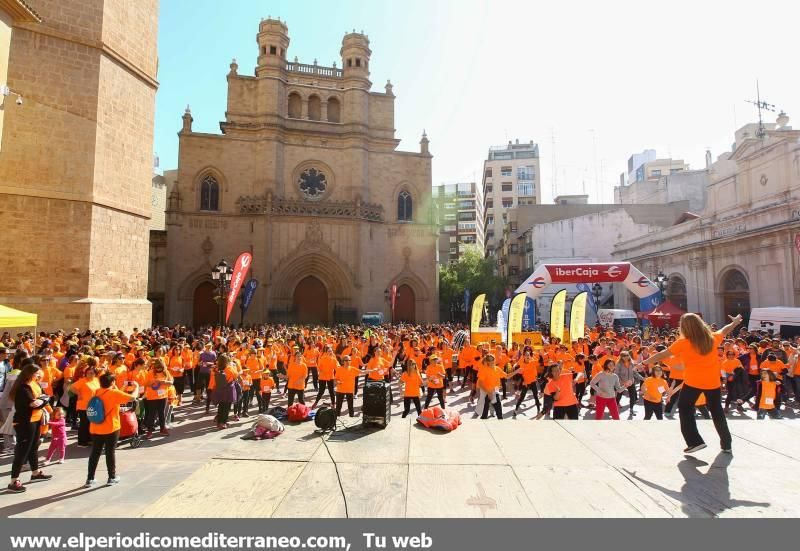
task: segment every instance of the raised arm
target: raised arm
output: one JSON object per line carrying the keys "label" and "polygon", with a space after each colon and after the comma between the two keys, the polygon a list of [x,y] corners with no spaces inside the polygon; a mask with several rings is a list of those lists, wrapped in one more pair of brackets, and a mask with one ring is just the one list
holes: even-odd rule
{"label": "raised arm", "polygon": [[734,330],[741,323],[743,319],[740,313],[739,315],[735,316],[728,316],[731,321],[730,323],[720,329],[718,332],[724,336],[722,337],[726,336]]}

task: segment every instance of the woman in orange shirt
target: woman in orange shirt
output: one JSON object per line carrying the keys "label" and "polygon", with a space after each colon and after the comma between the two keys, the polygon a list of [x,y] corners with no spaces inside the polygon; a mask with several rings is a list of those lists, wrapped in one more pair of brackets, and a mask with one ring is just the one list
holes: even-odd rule
{"label": "woman in orange shirt", "polygon": [[9,397],[14,403],[14,412],[13,423],[16,436],[16,442],[11,472],[11,482],[7,488],[10,493],[21,493],[27,490],[19,480],[23,464],[27,461],[31,470],[31,481],[41,480],[45,481],[51,479],[53,475],[46,475],[39,469],[38,450],[41,441],[40,428],[43,409],[48,408],[48,397],[42,391],[37,381],[41,374],[40,367],[28,358],[24,363],[22,369],[10,390]]}
{"label": "woman in orange shirt", "polygon": [[434,354],[430,357],[426,372],[427,394],[424,409],[429,407],[431,400],[434,395],[438,397],[441,407],[445,409],[444,383],[447,377],[447,373],[442,360],[438,355]]}
{"label": "woman in orange shirt", "polygon": [[731,453],[732,438],[727,423],[721,401],[720,375],[716,349],[721,343],[725,336],[741,323],[743,316],[730,317],[731,322],[714,334],[697,314],[687,313],[682,316],[680,322],[680,337],[666,350],[658,353],[644,361],[645,365],[661,361],[674,355],[681,358],[685,367],[684,382],[678,401],[681,430],[687,446],[683,453],[693,453],[707,447],[698,431],[695,415],[696,403],[701,393],[705,396],[724,453]]}
{"label": "woman in orange shirt", "polygon": [[335,370],[340,366],[335,356],[331,345],[325,345],[323,353],[318,360],[318,374],[319,388],[317,396],[311,409],[316,408],[319,402],[325,394],[325,390],[328,390],[332,405],[335,404],[334,383]]}
{"label": "woman in orange shirt", "polygon": [[560,364],[550,366],[550,379],[544,389],[544,394],[552,397],[553,401],[553,419],[566,419],[577,420],[579,415],[578,406],[578,401],[573,388],[573,377],[572,373],[568,371],[563,372]]}
{"label": "woman in orange shirt", "polygon": [[286,386],[288,394],[288,407],[294,403],[295,396],[298,399],[299,403],[304,404],[304,392],[306,384],[306,379],[308,375],[308,368],[301,352],[295,347],[294,353],[288,364],[286,376],[287,380]]}
{"label": "woman in orange shirt", "polygon": [[99,389],[99,382],[96,377],[97,361],[92,357],[87,359],[87,365],[84,371],[82,378],[72,384],[70,391],[77,395],[76,409],[78,413],[79,421],[78,440],[77,445],[80,447],[90,447],[90,436],[89,423],[86,413],[89,401],[94,395],[95,391]]}
{"label": "woman in orange shirt", "polygon": [[416,363],[413,359],[408,359],[405,364],[400,380],[403,385],[403,392],[404,408],[402,416],[404,419],[410,411],[410,406],[413,401],[418,415],[421,415],[420,390],[423,382]]}
{"label": "woman in orange shirt", "polygon": [[190,365],[184,365],[184,358],[182,354],[183,350],[183,345],[177,344],[169,350],[167,365],[169,373],[173,379],[173,383],[179,402],[183,393],[185,385],[185,371],[190,368]]}
{"label": "woman in orange shirt", "polygon": [[133,396],[112,387],[115,379],[114,374],[106,373],[99,378],[100,389],[94,394],[103,402],[104,420],[100,423],[91,423],[90,429],[92,436],[92,450],[89,458],[87,482],[84,487],[89,488],[95,485],[94,478],[100,457],[105,449],[106,464],[108,473],[107,485],[114,485],[120,483],[120,478],[116,474],[115,450],[121,428],[119,406],[134,400]]}
{"label": "woman in orange shirt", "polygon": [[351,359],[349,355],[344,355],[342,358],[342,366],[335,371],[336,389],[336,412],[337,416],[341,416],[341,410],[345,399],[347,399],[349,416],[355,417],[353,402],[355,387],[355,382],[362,370],[357,367],[351,365]]}
{"label": "woman in orange shirt", "polygon": [[144,385],[145,411],[146,409],[145,424],[147,430],[145,438],[151,438],[155,427],[155,418],[158,417],[160,432],[161,435],[168,436],[169,432],[166,426],[166,416],[167,400],[169,396],[169,387],[172,385],[173,379],[167,371],[165,363],[162,358],[154,358],[151,363],[151,370],[145,378]]}

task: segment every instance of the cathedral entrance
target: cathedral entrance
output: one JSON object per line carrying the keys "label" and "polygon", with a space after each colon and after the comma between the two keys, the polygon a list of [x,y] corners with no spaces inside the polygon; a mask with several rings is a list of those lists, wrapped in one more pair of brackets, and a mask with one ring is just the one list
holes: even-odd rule
{"label": "cathedral entrance", "polygon": [[210,325],[218,323],[218,316],[219,308],[214,299],[216,288],[214,284],[210,282],[204,282],[196,287],[193,296],[193,327],[197,328],[204,325]]}
{"label": "cathedral entrance", "polygon": [[404,284],[399,287],[395,305],[395,311],[394,322],[416,322],[416,317],[415,309],[416,299],[413,289],[409,286]]}
{"label": "cathedral entrance", "polygon": [[324,284],[317,278],[313,276],[307,276],[299,282],[295,288],[293,295],[293,309],[296,313],[297,321],[302,324],[328,324],[328,291]]}

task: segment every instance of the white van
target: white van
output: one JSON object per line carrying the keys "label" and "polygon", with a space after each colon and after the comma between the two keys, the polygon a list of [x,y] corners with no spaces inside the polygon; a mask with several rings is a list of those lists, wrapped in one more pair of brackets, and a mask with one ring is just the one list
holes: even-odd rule
{"label": "white van", "polygon": [[800,308],[792,307],[768,307],[764,308],[752,308],[748,325],[748,331],[769,331],[784,338],[791,338],[800,334]]}
{"label": "white van", "polygon": [[636,327],[638,319],[636,314],[633,310],[615,309],[598,309],[598,321],[602,326],[611,328],[620,326],[625,328]]}

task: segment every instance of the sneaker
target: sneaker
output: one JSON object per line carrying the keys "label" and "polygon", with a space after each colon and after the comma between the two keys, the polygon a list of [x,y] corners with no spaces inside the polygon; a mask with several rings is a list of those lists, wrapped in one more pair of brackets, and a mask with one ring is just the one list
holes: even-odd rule
{"label": "sneaker", "polygon": [[151,439],[153,435],[153,432],[149,430],[145,433],[144,438],[147,440]]}
{"label": "sneaker", "polygon": [[84,488],[91,488],[97,485],[94,479],[90,479],[89,481],[88,479],[84,485]]}
{"label": "sneaker", "polygon": [[53,478],[53,475],[49,475],[42,473],[44,472],[40,472],[37,474],[32,474],[30,480],[33,481],[38,480],[45,481],[49,480]]}
{"label": "sneaker", "polygon": [[245,418],[249,417],[249,414],[247,412],[243,412],[241,416]]}
{"label": "sneaker", "polygon": [[22,493],[26,491],[26,489],[21,482],[21,481],[17,480],[12,483],[7,485],[7,491],[11,493]]}
{"label": "sneaker", "polygon": [[161,429],[159,433],[164,436],[169,436],[170,434],[169,430],[165,428],[166,429]]}
{"label": "sneaker", "polygon": [[697,445],[688,447],[684,449],[684,453],[689,454],[694,453],[703,449],[707,447],[705,443],[702,443]]}
{"label": "sneaker", "polygon": [[63,458],[56,461],[57,464],[62,464],[64,463],[64,459]]}
{"label": "sneaker", "polygon": [[723,453],[727,454],[732,455],[732,449],[730,448],[724,448],[720,451]]}
{"label": "sneaker", "polygon": [[106,485],[109,486],[115,485],[120,483],[121,479],[119,475],[116,476],[108,479]]}
{"label": "sneaker", "polygon": [[77,443],[77,446],[83,448],[87,448],[91,447],[91,444],[87,443]]}

